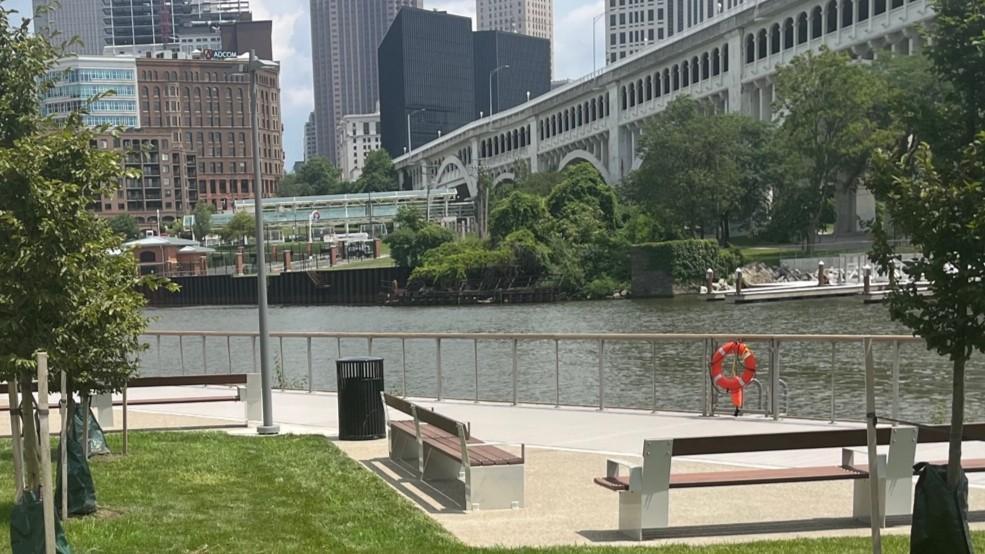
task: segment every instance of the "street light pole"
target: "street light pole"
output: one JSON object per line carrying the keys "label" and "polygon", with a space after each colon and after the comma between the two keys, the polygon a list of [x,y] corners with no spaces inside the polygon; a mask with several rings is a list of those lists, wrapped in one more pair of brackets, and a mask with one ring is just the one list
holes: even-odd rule
{"label": "street light pole", "polygon": [[406,152],[412,151],[411,124],[411,117],[418,113],[425,112],[427,108],[421,108],[411,112],[407,114],[407,147]]}
{"label": "street light pole", "polygon": [[267,291],[262,202],[263,198],[260,150],[257,71],[263,66],[257,58],[254,50],[250,50],[247,68],[250,78],[251,119],[253,150],[255,211],[256,227],[255,231],[257,272],[257,292],[259,319],[259,342],[262,397],[262,424],[256,428],[259,435],[271,435],[279,433],[279,426],[273,424],[272,399],[271,364],[269,341]]}
{"label": "street light pole", "polygon": [[599,14],[593,18],[593,75],[597,70],[597,41],[596,37],[597,33],[597,24],[599,19],[605,16],[605,12]]}
{"label": "street light pole", "polygon": [[489,114],[490,118],[495,112],[493,105],[493,90],[492,86],[493,76],[499,71],[503,69],[509,69],[510,65],[506,64],[497,67],[490,72],[489,77]]}

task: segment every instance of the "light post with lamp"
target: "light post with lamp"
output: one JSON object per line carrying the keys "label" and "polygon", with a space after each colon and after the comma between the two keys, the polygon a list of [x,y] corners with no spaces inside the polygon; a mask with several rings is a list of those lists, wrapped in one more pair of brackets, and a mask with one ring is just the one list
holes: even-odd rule
{"label": "light post with lamp", "polygon": [[604,12],[597,15],[593,18],[593,54],[592,52],[593,59],[593,75],[597,70],[597,41],[596,37],[597,33],[597,24],[600,18],[604,18],[605,14]]}
{"label": "light post with lamp", "polygon": [[[490,118],[495,112],[493,105],[493,86],[492,84],[494,75],[501,70],[510,68],[511,65],[505,64],[497,67],[490,72],[489,77],[489,114]],[[497,92],[499,88],[497,85]]]}
{"label": "light post with lamp", "polygon": [[258,89],[257,72],[263,69],[277,68],[278,64],[258,59],[252,49],[245,57],[241,55],[236,58],[244,63],[239,64],[239,72],[249,74],[250,80],[251,124],[252,130],[254,178],[256,259],[257,273],[257,290],[259,321],[259,337],[262,402],[262,424],[256,428],[259,435],[271,435],[279,433],[279,427],[273,423],[272,402],[272,382],[269,340],[266,271],[264,245],[263,212],[262,204],[263,198],[260,152]]}
{"label": "light post with lamp", "polygon": [[426,112],[428,110],[425,108],[422,108],[409,112],[406,117],[407,121],[407,147],[406,152],[409,152],[413,150],[412,145],[411,124],[411,120],[412,116],[418,113]]}

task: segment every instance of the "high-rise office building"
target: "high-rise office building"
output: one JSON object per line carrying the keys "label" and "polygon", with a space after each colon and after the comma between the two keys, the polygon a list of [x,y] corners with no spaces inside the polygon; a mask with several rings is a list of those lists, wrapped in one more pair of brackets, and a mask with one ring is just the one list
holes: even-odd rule
{"label": "high-rise office building", "polygon": [[309,115],[308,119],[304,126],[304,161],[311,160],[317,153],[316,130],[316,120],[314,110]]}
{"label": "high-rise office building", "polygon": [[549,91],[551,86],[550,69],[550,42],[545,39],[498,31],[479,31],[474,34],[474,60],[476,117],[503,111]]}
{"label": "high-rise office building", "polygon": [[377,49],[387,29],[399,10],[405,6],[420,7],[423,0],[311,0],[310,8],[317,147],[319,154],[337,163],[337,146],[336,135],[339,119],[348,114],[372,113],[379,99]]}
{"label": "high-rise office building", "polygon": [[38,16],[35,21],[35,29],[49,36],[57,36],[57,43],[77,36],[82,44],[68,47],[73,54],[101,55],[105,46],[124,47],[128,46],[157,45],[179,48],[186,51],[222,48],[221,28],[238,21],[249,21],[251,17],[248,0],[58,0],[33,0],[33,7]]}
{"label": "high-rise office building", "polygon": [[[84,109],[83,123],[89,126],[109,125],[130,128],[139,127],[140,121],[137,100],[136,64],[133,57],[80,56],[64,58],[55,63],[48,74],[52,86],[45,91],[41,106],[42,114],[58,119],[67,117],[70,113]],[[99,94],[97,101],[91,99]]]}
{"label": "high-rise office building", "polygon": [[523,34],[553,41],[553,0],[476,0],[477,27],[478,31],[502,31]]}
{"label": "high-rise office building", "polygon": [[35,32],[48,37],[53,43],[58,44],[76,37],[79,41],[67,46],[67,52],[82,55],[100,55],[105,44],[103,5],[103,0],[62,0],[55,2],[48,0],[33,0],[34,24]]}
{"label": "high-rise office building", "polygon": [[349,181],[354,181],[360,177],[365,166],[366,159],[370,152],[377,150],[381,147],[380,132],[380,113],[376,112],[371,114],[350,114],[343,117],[340,122],[337,133],[339,168],[343,178]]}
{"label": "high-rise office building", "polygon": [[[665,0],[607,0],[605,9],[606,31],[605,49],[607,62],[611,63],[630,55],[665,38],[667,34],[665,15]],[[679,0],[666,0],[672,3]]]}
{"label": "high-rise office building", "polygon": [[473,60],[473,42],[472,23],[469,18],[433,11],[405,7],[398,14],[379,47],[379,75],[382,146],[394,157],[436,138],[439,132],[446,133],[472,121],[475,115],[475,72]]}

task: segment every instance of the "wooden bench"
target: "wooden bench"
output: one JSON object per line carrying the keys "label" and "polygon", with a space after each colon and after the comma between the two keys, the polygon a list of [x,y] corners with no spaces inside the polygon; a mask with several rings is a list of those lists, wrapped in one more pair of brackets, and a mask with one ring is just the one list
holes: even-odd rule
{"label": "wooden bench", "polygon": [[390,394],[382,393],[384,405],[413,417],[408,420],[391,420],[387,417],[389,432],[389,455],[392,460],[408,468],[423,481],[460,481],[464,486],[464,493],[453,498],[467,510],[521,508],[524,503],[524,472],[525,450],[522,444],[519,456],[471,436],[470,426]]}
{"label": "wooden bench", "polygon": [[[615,459],[607,459],[605,476],[593,479],[596,484],[619,493],[619,530],[636,540],[642,540],[647,532],[668,528],[669,489],[849,480],[854,480],[853,518],[868,521],[870,507],[867,465],[854,464],[855,449],[868,445],[865,428],[817,431],[650,440],[644,441],[641,465]],[[888,453],[878,455],[881,511],[882,517],[909,516],[912,508],[912,477],[917,443],[948,442],[948,426],[935,426],[919,429],[908,426],[876,429],[878,445],[889,445]],[[753,469],[671,474],[672,457],[679,456],[812,449],[818,448],[842,448],[841,465],[768,469]],[[985,436],[985,424],[966,424],[964,432],[964,440],[982,440]],[[964,460],[963,465],[966,472],[985,471],[985,460]]]}

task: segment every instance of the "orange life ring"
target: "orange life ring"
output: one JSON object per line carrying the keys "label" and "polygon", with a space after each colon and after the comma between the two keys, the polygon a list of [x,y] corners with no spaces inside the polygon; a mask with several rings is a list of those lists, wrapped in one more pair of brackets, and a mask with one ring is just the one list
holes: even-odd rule
{"label": "orange life ring", "polygon": [[[742,408],[744,387],[754,379],[756,374],[757,361],[751,350],[743,343],[736,341],[730,341],[718,348],[712,356],[710,368],[711,377],[715,385],[731,394],[732,401],[737,410]],[[741,376],[723,374],[723,363],[728,354],[734,354],[742,361],[743,371]]]}

